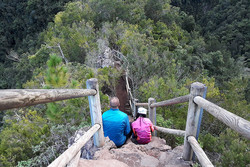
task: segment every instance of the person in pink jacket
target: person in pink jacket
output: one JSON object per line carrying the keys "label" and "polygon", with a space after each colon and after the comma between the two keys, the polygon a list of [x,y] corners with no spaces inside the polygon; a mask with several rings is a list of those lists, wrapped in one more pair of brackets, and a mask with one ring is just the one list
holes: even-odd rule
{"label": "person in pink jacket", "polygon": [[140,107],[138,110],[139,117],[132,123],[132,128],[134,137],[135,137],[137,142],[140,144],[146,144],[150,142],[151,140],[151,130],[152,132],[154,131],[154,127],[150,119],[146,118],[147,110],[146,108]]}

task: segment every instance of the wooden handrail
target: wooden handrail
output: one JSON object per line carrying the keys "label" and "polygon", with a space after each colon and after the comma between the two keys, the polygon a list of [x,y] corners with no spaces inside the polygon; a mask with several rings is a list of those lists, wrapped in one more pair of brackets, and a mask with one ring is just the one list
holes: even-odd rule
{"label": "wooden handrail", "polygon": [[86,143],[94,134],[101,126],[98,124],[96,124],[90,128],[78,141],[71,146],[63,153],[48,166],[49,167],[65,167],[77,154]]}
{"label": "wooden handrail", "polygon": [[142,107],[148,107],[148,103],[135,103],[135,106]]}
{"label": "wooden handrail", "polygon": [[87,96],[94,95],[96,94],[96,90],[92,89],[7,89],[3,90],[0,90],[0,111],[3,110],[16,108],[30,106],[38,104],[42,104],[57,101],[74,98],[82,97]]}
{"label": "wooden handrail", "polygon": [[186,96],[182,96],[175,98],[164,101],[158,102],[151,105],[149,106],[152,107],[158,107],[167,106],[180,103],[188,102],[189,100],[190,95],[184,95]]}
{"label": "wooden handrail", "polygon": [[199,161],[202,166],[203,167],[213,167],[213,165],[210,161],[209,158],[208,158],[203,150],[200,146],[198,142],[197,141],[194,136],[188,136],[188,142],[189,142]]}
{"label": "wooden handrail", "polygon": [[176,135],[181,136],[185,136],[185,131],[181,130],[173,129],[165,128],[157,126],[153,126],[155,127],[155,130],[165,133]]}
{"label": "wooden handrail", "polygon": [[200,106],[215,117],[224,123],[228,126],[236,131],[247,138],[250,139],[250,122],[228,111],[218,106],[199,96],[197,96],[194,98],[194,102]]}
{"label": "wooden handrail", "polygon": [[[87,80],[87,89],[10,89],[0,90],[0,111],[8,109],[17,108],[41,104],[58,101],[75,98],[83,97],[88,96],[89,98],[90,111],[91,116],[92,128],[87,132],[75,143],[48,166],[52,167],[65,166],[71,161],[73,166],[78,163],[80,157],[79,153],[81,149],[88,140],[94,135],[94,142],[95,146],[100,147],[104,144],[104,137],[102,125],[101,112],[101,107],[100,103],[99,90],[97,79],[93,78]],[[75,159],[76,161],[72,160]]]}

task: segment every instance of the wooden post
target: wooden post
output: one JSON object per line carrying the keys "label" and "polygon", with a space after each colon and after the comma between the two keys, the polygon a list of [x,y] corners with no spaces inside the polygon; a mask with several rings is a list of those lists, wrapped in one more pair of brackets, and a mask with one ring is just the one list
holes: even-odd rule
{"label": "wooden post", "polygon": [[93,96],[88,96],[90,111],[92,126],[95,124],[100,124],[101,127],[94,136],[94,145],[98,147],[102,147],[104,144],[104,136],[103,127],[102,118],[101,107],[99,93],[99,88],[97,80],[98,79],[92,78],[88,80],[87,79],[86,85],[87,83],[87,89],[95,89],[97,93]]}
{"label": "wooden post", "polygon": [[200,111],[200,107],[196,104],[195,104],[193,100],[195,96],[203,96],[203,94],[205,90],[205,85],[201,84],[203,83],[196,82],[192,84],[191,85],[190,96],[189,101],[188,112],[187,116],[186,127],[185,132],[186,132],[184,140],[184,144],[183,157],[184,160],[189,161],[192,159],[193,153],[193,152],[187,138],[189,136],[196,136],[199,119]]}
{"label": "wooden post", "polygon": [[133,114],[135,120],[136,118],[137,114],[137,110],[138,106],[137,108],[136,104],[138,101],[138,99],[134,99],[133,104]]}
{"label": "wooden post", "polygon": [[[156,125],[156,107],[151,107],[151,104],[155,103],[157,101],[153,98],[149,98],[148,101],[148,105],[149,115],[149,119],[152,121],[153,125]],[[153,136],[157,136],[157,132],[155,130],[152,134]]]}

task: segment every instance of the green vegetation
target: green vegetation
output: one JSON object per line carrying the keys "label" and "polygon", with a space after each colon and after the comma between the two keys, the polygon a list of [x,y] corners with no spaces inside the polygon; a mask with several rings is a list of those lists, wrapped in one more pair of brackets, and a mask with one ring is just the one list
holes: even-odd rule
{"label": "green vegetation", "polygon": [[[190,84],[196,81],[204,83],[208,88],[207,99],[244,118],[249,120],[250,97],[249,56],[250,32],[249,9],[250,4],[248,0],[234,1],[217,1],[145,0],[92,0],[74,1],[60,0],[55,2],[30,0],[24,2],[4,0],[0,5],[0,42],[0,88],[33,88],[40,89],[69,88],[85,88],[87,79],[94,77],[99,81],[102,112],[108,108],[108,96],[115,95],[115,87],[119,78],[123,72],[110,67],[96,68],[99,57],[109,50],[123,55],[126,59],[133,90],[133,95],[141,102],[146,102],[150,96],[160,101],[188,94]],[[67,148],[68,139],[77,129],[90,124],[90,118],[87,98],[79,98],[26,108],[7,111],[0,113],[1,126],[0,141],[0,166],[47,166],[50,162]],[[200,137],[204,149],[211,155],[219,155],[219,159],[210,156],[213,162],[219,166],[245,166],[250,163],[247,158],[249,153],[249,141],[231,130],[206,112],[204,112]],[[157,124],[164,127],[179,129],[184,129],[188,104],[186,103],[157,109]],[[182,144],[184,139],[170,135],[158,134],[167,140],[167,144],[174,146]]]}
{"label": "green vegetation", "polygon": [[44,41],[40,41],[39,38],[40,33],[47,27],[48,22],[52,21],[56,13],[63,9],[64,4],[70,0],[61,0],[55,1],[45,0],[41,1],[37,0],[32,0],[20,1],[16,0],[10,1],[6,0],[2,0],[0,6],[0,48],[0,68],[5,70],[0,70],[0,74],[1,78],[0,85],[1,88],[21,88],[23,83],[24,83],[32,77],[32,68],[29,66],[30,64],[27,59],[28,55],[35,53],[36,51]]}
{"label": "green vegetation", "polygon": [[49,127],[47,124],[47,120],[38,115],[36,111],[25,111],[19,110],[13,115],[5,120],[5,126],[0,135],[1,139],[0,149],[1,155],[1,166],[14,166],[17,162],[28,158],[34,156],[32,152],[32,146],[38,145],[41,142],[47,138],[45,137],[49,135]]}

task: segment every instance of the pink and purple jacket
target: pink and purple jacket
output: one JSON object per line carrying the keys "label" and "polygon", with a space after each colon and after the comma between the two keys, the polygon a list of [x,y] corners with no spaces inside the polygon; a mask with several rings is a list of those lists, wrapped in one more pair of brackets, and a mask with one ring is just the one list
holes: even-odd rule
{"label": "pink and purple jacket", "polygon": [[136,139],[139,144],[146,144],[150,142],[151,140],[151,129],[153,133],[154,129],[152,122],[148,118],[138,117],[140,118],[136,118],[138,119],[132,123],[132,128],[133,132],[137,138]]}

